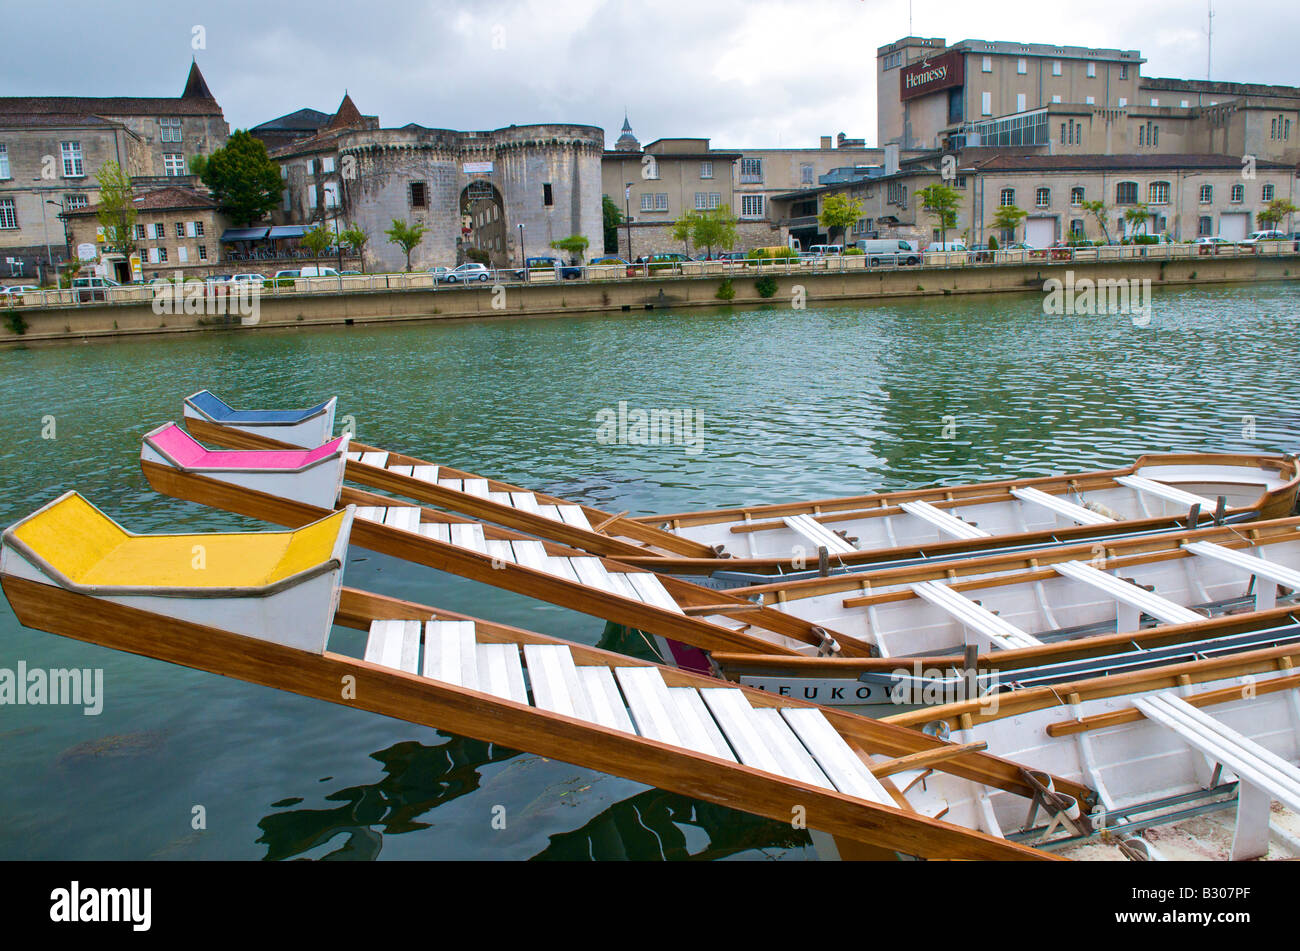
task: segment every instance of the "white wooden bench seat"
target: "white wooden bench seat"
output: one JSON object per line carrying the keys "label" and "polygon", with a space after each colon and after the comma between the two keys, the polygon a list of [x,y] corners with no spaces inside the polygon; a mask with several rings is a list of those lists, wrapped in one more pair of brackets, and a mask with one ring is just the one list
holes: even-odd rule
{"label": "white wooden bench seat", "polygon": [[1076,504],[1061,496],[1052,495],[1033,487],[1019,487],[1010,490],[1010,494],[1021,501],[1048,509],[1081,525],[1099,525],[1112,523],[1114,519]]}
{"label": "white wooden bench seat", "polygon": [[1115,599],[1119,606],[1117,613],[1117,632],[1138,630],[1140,626],[1140,613],[1145,613],[1164,623],[1171,624],[1192,623],[1205,620],[1203,615],[1124,580],[1081,562],[1066,562],[1051,566],[1058,574],[1091,586]]}
{"label": "white wooden bench seat", "polygon": [[1300,813],[1300,769],[1187,702],[1172,691],[1137,699],[1134,704],[1147,718],[1176,733],[1192,747],[1235,774],[1239,780],[1237,813],[1232,852],[1234,861],[1261,857],[1268,852],[1270,804],[1273,799]]}
{"label": "white wooden bench seat", "polygon": [[954,538],[967,540],[991,537],[990,533],[923,500],[902,502],[899,507],[905,512],[922,519],[938,528],[941,532]]}
{"label": "white wooden bench seat", "polygon": [[1157,497],[1189,509],[1194,506],[1200,506],[1202,511],[1208,513],[1214,511],[1217,502],[1170,485],[1135,475],[1116,477],[1116,482],[1140,493]]}
{"label": "white wooden bench seat", "polygon": [[983,635],[996,647],[1006,650],[1042,645],[1040,640],[944,584],[932,580],[911,585],[911,590],[918,596],[947,613],[966,627]]}
{"label": "white wooden bench seat", "polygon": [[1268,561],[1244,551],[1224,547],[1213,543],[1201,541],[1184,544],[1184,548],[1196,556],[1230,565],[1244,570],[1256,577],[1256,610],[1265,610],[1276,606],[1277,586],[1283,586],[1300,592],[1300,571]]}
{"label": "white wooden bench seat", "polygon": [[783,517],[783,523],[812,544],[816,548],[824,547],[832,554],[847,554],[857,550],[844,539],[810,516],[805,514],[798,515]]}

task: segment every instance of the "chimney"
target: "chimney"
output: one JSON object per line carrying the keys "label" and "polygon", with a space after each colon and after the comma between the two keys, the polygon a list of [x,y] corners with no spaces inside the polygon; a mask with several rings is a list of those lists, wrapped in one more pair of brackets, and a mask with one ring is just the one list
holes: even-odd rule
{"label": "chimney", "polygon": [[897,173],[899,170],[899,160],[900,148],[898,144],[887,144],[884,148],[884,174],[888,175]]}
{"label": "chimney", "polygon": [[820,136],[820,148],[823,150],[829,150],[833,148],[831,136]]}

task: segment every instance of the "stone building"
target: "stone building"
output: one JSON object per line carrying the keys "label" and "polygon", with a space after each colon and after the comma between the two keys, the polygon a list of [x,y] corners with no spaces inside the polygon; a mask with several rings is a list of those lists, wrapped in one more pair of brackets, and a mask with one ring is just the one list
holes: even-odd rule
{"label": "stone building", "polygon": [[230,129],[196,62],[192,64],[180,97],[0,97],[0,278],[52,279],[47,272],[70,254],[59,214],[80,210],[99,200],[96,178],[105,163],[115,161],[142,187],[189,175],[188,162],[194,154],[209,154],[226,143]]}
{"label": "stone building", "polygon": [[294,141],[271,153],[280,165],[285,184],[282,206],[273,215],[277,224],[312,226],[323,223],[333,231],[354,224],[370,235],[364,254],[368,270],[403,270],[406,255],[383,234],[397,218],[429,229],[410,257],[414,269],[461,264],[473,248],[486,253],[493,266],[521,265],[524,256],[552,255],[551,243],[577,234],[588,238],[590,253],[599,253],[602,231],[600,164],[604,133],[597,127],[568,124],[538,124],[475,132],[430,128],[412,123],[397,129],[381,129],[376,118],[363,116],[346,94],[335,115],[313,135]]}

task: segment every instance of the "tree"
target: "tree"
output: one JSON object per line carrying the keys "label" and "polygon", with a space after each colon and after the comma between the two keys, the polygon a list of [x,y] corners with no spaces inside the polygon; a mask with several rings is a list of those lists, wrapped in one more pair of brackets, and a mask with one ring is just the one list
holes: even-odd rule
{"label": "tree", "polygon": [[1289,216],[1300,210],[1299,208],[1287,199],[1278,198],[1271,201],[1268,206],[1257,214],[1258,222],[1261,230],[1277,230],[1281,222]]}
{"label": "tree", "polygon": [[563,251],[577,258],[576,263],[582,264],[585,252],[589,245],[589,239],[581,235],[573,235],[569,237],[551,242],[550,247],[554,249]]}
{"label": "tree", "polygon": [[862,207],[862,201],[855,199],[850,199],[843,195],[834,194],[826,196],[823,202],[822,210],[818,218],[819,224],[826,228],[830,237],[838,229],[841,234],[841,241],[847,232],[847,228],[861,217]]}
{"label": "tree", "polygon": [[1010,240],[1014,242],[1016,229],[1027,216],[1026,211],[1014,205],[1000,205],[995,211],[993,219],[993,227],[1011,234]]}
{"label": "tree", "polygon": [[352,253],[357,255],[361,260],[361,268],[364,274],[365,266],[363,252],[369,238],[368,233],[356,224],[351,224],[337,235],[341,247],[345,247]]}
{"label": "tree", "polygon": [[619,249],[617,229],[623,222],[623,214],[614,201],[607,195],[602,195],[602,201],[604,254],[617,254]]}
{"label": "tree", "polygon": [[1097,221],[1107,244],[1111,243],[1107,222],[1109,210],[1104,201],[1100,200],[1083,201],[1080,207]]}
{"label": "tree", "polygon": [[422,224],[411,224],[395,217],[392,221],[392,227],[384,232],[390,243],[400,246],[406,255],[406,272],[411,271],[411,254],[413,250],[421,241],[428,228]]}
{"label": "tree", "polygon": [[673,225],[671,233],[674,240],[683,241],[684,249],[689,255],[690,241],[694,223],[701,216],[699,211],[690,211],[678,219]]}
{"label": "tree", "polygon": [[926,187],[916,193],[922,202],[922,210],[933,216],[940,231],[940,240],[946,244],[946,233],[949,228],[955,228],[957,221],[957,212],[960,201],[960,196],[956,189],[937,183]]}
{"label": "tree", "polygon": [[318,262],[320,257],[335,243],[335,235],[322,224],[319,224],[302,235],[301,242],[313,255],[313,259]]}
{"label": "tree", "polygon": [[104,164],[97,176],[100,194],[97,210],[97,218],[105,233],[105,246],[129,258],[136,251],[135,236],[136,212],[130,180],[117,162],[109,161]]}
{"label": "tree", "polygon": [[226,146],[213,152],[205,161],[198,163],[202,169],[201,179],[211,190],[225,212],[239,225],[247,226],[262,218],[280,203],[282,182],[279,166],[269,159],[264,143],[253,137],[245,130],[238,130],[229,139]]}
{"label": "tree", "polygon": [[737,238],[737,219],[732,213],[729,205],[723,205],[718,208],[701,212],[693,211],[682,217],[674,226],[673,234],[676,239],[685,241],[689,238],[697,248],[704,247],[708,256],[712,258],[712,252],[715,247],[729,249],[735,245]]}
{"label": "tree", "polygon": [[208,157],[200,153],[196,153],[189,158],[188,165],[190,173],[202,180],[204,169],[205,169]]}
{"label": "tree", "polygon": [[1150,213],[1148,205],[1144,203],[1139,203],[1127,208],[1124,212],[1125,221],[1130,225],[1130,230],[1134,230],[1139,233],[1145,232],[1150,218]]}

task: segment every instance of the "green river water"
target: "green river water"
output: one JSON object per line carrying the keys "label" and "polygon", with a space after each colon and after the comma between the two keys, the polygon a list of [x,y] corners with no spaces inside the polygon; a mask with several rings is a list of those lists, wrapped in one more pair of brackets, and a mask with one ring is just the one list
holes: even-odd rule
{"label": "green river water", "polygon": [[[1142,451],[1299,449],[1300,295],[1292,284],[1158,291],[1148,327],[1123,316],[1044,316],[1041,295],[962,298],[830,308],[690,311],[442,323],[302,332],[229,332],[0,351],[0,524],[9,524],[72,487],[134,531],[249,530],[260,523],[154,495],[138,471],[140,435],[179,414],[181,397],[206,386],[240,408],[299,407],[338,395],[340,416],[354,415],[360,440],[614,510],[644,514],[1122,465]],[[103,713],[86,717],[79,707],[0,706],[0,859],[297,858],[810,858],[805,832],[555,761],[22,628],[6,603],[0,605],[0,666],[103,668]],[[347,583],[594,645],[604,625],[582,615],[354,549],[344,574]],[[598,413],[631,409],[692,410],[704,419],[699,445],[612,445],[598,437]],[[331,646],[357,653],[361,634],[338,634]],[[203,806],[207,829],[192,829],[194,806]],[[493,828],[497,805],[505,807],[506,829]]]}

